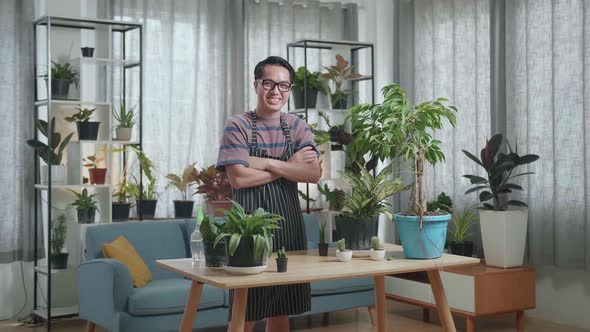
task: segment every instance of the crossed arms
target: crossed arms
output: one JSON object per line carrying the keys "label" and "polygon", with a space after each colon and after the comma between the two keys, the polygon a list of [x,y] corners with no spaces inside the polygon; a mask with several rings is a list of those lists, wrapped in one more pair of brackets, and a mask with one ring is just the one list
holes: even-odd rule
{"label": "crossed arms", "polygon": [[288,161],[282,161],[273,159],[254,157],[249,157],[249,167],[238,164],[230,165],[226,166],[226,170],[230,183],[234,189],[239,189],[253,187],[262,185],[283,177],[291,181],[300,182],[315,183],[319,180],[321,173],[319,162],[316,152],[308,145],[292,155]]}

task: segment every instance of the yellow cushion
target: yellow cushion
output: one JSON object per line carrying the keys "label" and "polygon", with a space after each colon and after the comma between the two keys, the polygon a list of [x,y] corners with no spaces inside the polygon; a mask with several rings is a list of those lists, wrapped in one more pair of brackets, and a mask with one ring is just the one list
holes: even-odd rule
{"label": "yellow cushion", "polygon": [[104,257],[115,259],[120,261],[125,265],[126,265],[130,272],[134,287],[142,287],[152,280],[152,276],[151,272],[141,257],[134,248],[123,235],[121,235],[111,243],[103,244],[102,249]]}

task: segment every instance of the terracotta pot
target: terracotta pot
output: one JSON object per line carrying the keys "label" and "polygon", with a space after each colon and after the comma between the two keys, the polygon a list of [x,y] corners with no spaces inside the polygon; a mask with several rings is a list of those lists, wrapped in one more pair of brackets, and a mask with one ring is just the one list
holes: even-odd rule
{"label": "terracotta pot", "polygon": [[225,214],[217,210],[220,209],[230,210],[232,206],[232,202],[228,200],[220,201],[214,200],[216,201],[208,201],[208,202],[210,206],[210,211],[216,216],[222,217],[226,215]]}
{"label": "terracotta pot", "polygon": [[107,169],[105,168],[91,168],[88,170],[89,174],[89,180],[90,184],[105,184],[106,173]]}

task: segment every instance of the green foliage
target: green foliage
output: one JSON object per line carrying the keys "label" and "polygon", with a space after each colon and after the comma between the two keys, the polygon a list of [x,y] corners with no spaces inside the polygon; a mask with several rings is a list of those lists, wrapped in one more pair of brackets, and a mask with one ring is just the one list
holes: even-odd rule
{"label": "green foliage", "polygon": [[371,239],[371,246],[373,249],[374,250],[383,250],[384,248],[384,247],[379,238],[380,237],[374,236]]}
{"label": "green foliage", "polygon": [[183,200],[187,200],[188,194],[188,189],[196,182],[192,174],[196,171],[195,166],[196,163],[193,163],[185,167],[181,176],[174,174],[169,174],[165,177],[170,180],[170,181],[166,188],[174,187],[179,190],[182,194]]}
{"label": "green foliage", "polygon": [[320,77],[324,79],[328,79],[332,81],[334,85],[335,89],[335,94],[342,92],[349,94],[351,93],[342,91],[342,84],[347,80],[355,79],[363,77],[361,74],[353,72],[355,66],[349,66],[349,62],[344,59],[340,54],[336,54],[336,64],[328,67],[323,67],[329,72],[320,74]]}
{"label": "green foliage", "polygon": [[221,201],[229,199],[232,197],[232,188],[226,173],[216,169],[215,165],[212,165],[199,171],[195,169],[192,173],[192,176],[197,185],[197,189],[195,194],[205,194],[205,198],[208,200],[217,200]]}
{"label": "green foliage", "polygon": [[78,107],[75,108],[79,111],[78,112],[69,117],[65,117],[65,120],[69,122],[88,122],[96,109],[96,108],[93,109]]}
{"label": "green foliage", "polygon": [[447,212],[450,214],[452,213],[453,203],[451,197],[450,197],[443,192],[441,192],[434,201],[428,202],[427,205],[427,211],[429,211],[434,212],[438,210]]}
{"label": "green foliage", "polygon": [[[137,159],[139,162],[143,173],[148,181],[143,181],[143,186],[142,200],[152,200],[156,199],[157,193],[156,191],[157,187],[157,180],[154,174],[154,166],[153,162],[149,159],[145,153],[138,148],[134,146],[130,146],[136,153]],[[140,189],[139,180],[134,176],[132,176],[132,181],[127,183],[125,189],[128,194],[135,198],[136,201],[140,200]],[[145,185],[147,182],[147,188]]]}
{"label": "green foliage", "polygon": [[224,224],[215,222],[214,217],[210,215],[206,215],[199,226],[199,230],[204,241],[214,242],[219,235],[223,231]]}
{"label": "green foliage", "polygon": [[279,221],[284,219],[282,216],[270,213],[261,208],[257,209],[251,213],[247,213],[239,203],[233,201],[233,206],[229,211],[225,211],[227,220],[224,226],[223,233],[219,234],[215,240],[214,246],[224,238],[229,237],[229,242],[225,242],[229,245],[229,254],[233,256],[240,242],[242,237],[252,237],[254,244],[254,254],[256,258],[263,253],[265,248],[270,257],[273,247],[272,236],[272,230],[280,228]]}
{"label": "green foliage", "polygon": [[[49,165],[60,165],[62,160],[63,152],[74,133],[73,132],[66,136],[66,137],[62,142],[60,133],[55,132],[55,118],[52,118],[51,123],[51,148],[49,148],[47,144],[33,139],[27,140],[27,144],[31,147],[36,150],[37,154]],[[38,130],[46,137],[48,137],[48,123],[43,120],[38,120],[36,124]]]}
{"label": "green foliage", "polygon": [[346,251],[346,246],[345,239],[343,238],[337,242],[337,249],[342,252]]}
{"label": "green foliage", "polygon": [[88,191],[85,187],[80,194],[75,191],[70,189],[67,189],[74,194],[76,195],[76,199],[70,204],[78,209],[90,209],[92,208],[98,210],[95,199],[93,198],[98,195],[96,194],[88,195]]}
{"label": "green foliage", "polygon": [[296,91],[304,91],[304,81],[307,74],[307,87],[314,91],[321,91],[325,94],[327,93],[323,90],[319,80],[319,72],[312,72],[308,70],[306,71],[304,66],[300,66],[295,73],[292,89]]}
{"label": "green foliage", "polygon": [[382,170],[376,177],[372,176],[365,168],[360,167],[360,174],[357,175],[350,171],[338,171],[345,181],[351,185],[352,189],[352,194],[345,199],[344,206],[350,210],[343,211],[343,215],[353,219],[365,217],[373,217],[381,214],[385,214],[391,219],[391,214],[388,210],[389,203],[383,201],[393,195],[407,189],[402,183],[401,177],[392,181],[388,179],[389,175],[393,173],[393,168],[390,164]]}
{"label": "green foliage", "polygon": [[326,183],[323,187],[318,183],[318,188],[319,192],[325,196],[329,204],[329,210],[340,211],[344,207],[345,193],[343,190],[335,188],[334,190],[330,190]]}
{"label": "green foliage", "polygon": [[454,216],[451,221],[451,228],[449,234],[450,238],[454,241],[459,243],[464,242],[470,240],[472,235],[470,229],[474,222],[478,219],[478,215],[476,210],[472,208],[466,208],[463,213]]}
{"label": "green foliage", "polygon": [[277,256],[279,258],[287,258],[286,252],[285,251],[285,247],[283,246],[279,251],[278,249]]}
{"label": "green foliage", "polygon": [[404,160],[414,162],[414,188],[409,210],[422,215],[426,208],[425,196],[420,194],[426,191],[423,171],[424,161],[428,161],[433,165],[445,159],[444,154],[440,148],[441,141],[437,140],[432,137],[433,132],[442,128],[444,119],[448,120],[451,125],[455,126],[456,122],[455,112],[457,111],[455,107],[445,105],[446,99],[440,98],[433,101],[427,101],[415,106],[410,103],[406,95],[406,91],[397,84],[390,84],[382,89],[384,100],[382,104],[363,104],[352,107],[350,117],[355,137],[363,141],[367,146],[371,156],[378,156],[382,161],[388,158],[393,159],[400,157]]}
{"label": "green foliage", "polygon": [[326,243],[326,223],[325,221],[320,225],[319,236],[319,243],[323,244]]}
{"label": "green foliage", "polygon": [[97,158],[96,155],[91,155],[83,159],[83,162],[86,162],[82,165],[85,167],[92,168],[96,169],[98,166],[98,162],[99,162],[105,158]]}
{"label": "green foliage", "polygon": [[[487,178],[474,175],[464,175],[463,177],[468,178],[474,187],[464,192],[467,194],[483,189],[479,194],[479,200],[483,205],[484,209],[496,210],[501,211],[506,209],[508,205],[521,206],[528,206],[522,201],[512,200],[502,203],[500,199],[500,195],[511,193],[514,190],[524,190],[521,186],[507,181],[522,176],[535,173],[528,172],[512,175],[513,171],[519,167],[533,162],[539,159],[538,155],[530,154],[522,156],[518,155],[518,145],[514,151],[507,140],[500,134],[496,134],[491,139],[486,142],[486,146],[480,152],[481,160],[474,155],[465,150],[462,150],[466,156],[485,169]],[[509,151],[507,154],[502,152],[502,146],[505,141]],[[493,205],[485,202],[493,198]]]}
{"label": "green foliage", "polygon": [[[71,65],[71,64],[67,62],[63,64],[59,64],[53,61],[52,62],[51,75],[51,79],[58,80],[63,80],[78,81],[78,74],[75,69]],[[47,74],[42,76],[47,80]]]}
{"label": "green foliage", "polygon": [[57,254],[61,253],[65,244],[66,236],[67,231],[66,218],[64,214],[60,214],[56,219],[52,221],[51,226],[51,246],[50,244],[52,254]]}
{"label": "green foliage", "polygon": [[126,100],[122,99],[120,103],[119,111],[118,113],[113,105],[112,112],[113,116],[118,123],[114,128],[132,128],[135,123],[135,115],[134,111],[136,107],[136,105],[127,110],[126,104]]}

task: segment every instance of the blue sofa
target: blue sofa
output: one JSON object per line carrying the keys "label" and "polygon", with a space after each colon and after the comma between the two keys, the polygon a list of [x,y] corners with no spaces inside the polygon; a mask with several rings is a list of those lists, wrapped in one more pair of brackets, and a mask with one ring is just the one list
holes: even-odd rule
{"label": "blue sofa", "polygon": [[[193,220],[166,220],[160,221],[126,222],[90,226],[86,232],[86,245],[85,262],[78,267],[79,317],[113,332],[150,331],[178,331],[190,286],[190,281],[156,266],[155,260],[188,257],[190,252],[188,239],[195,226]],[[374,304],[373,278],[358,278],[354,279],[312,283],[312,310],[306,314],[327,312],[358,307],[368,307]],[[102,258],[102,244],[115,240],[120,235],[124,235],[142,257],[153,275],[153,280],[142,288],[134,288],[127,267],[117,260]],[[226,290],[206,285],[202,292],[197,314],[193,328],[200,328],[227,325],[229,298]],[[309,248],[317,248],[318,232],[318,223],[313,215],[305,215],[306,226]]]}

